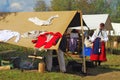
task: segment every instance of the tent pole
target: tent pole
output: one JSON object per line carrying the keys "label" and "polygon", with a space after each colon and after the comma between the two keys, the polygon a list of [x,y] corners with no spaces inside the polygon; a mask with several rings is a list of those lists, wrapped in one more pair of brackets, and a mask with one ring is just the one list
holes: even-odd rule
{"label": "tent pole", "polygon": [[83,25],[82,12],[80,12],[80,20],[82,32],[82,49],[83,61],[83,71],[86,75],[86,61],[84,53],[84,32]]}

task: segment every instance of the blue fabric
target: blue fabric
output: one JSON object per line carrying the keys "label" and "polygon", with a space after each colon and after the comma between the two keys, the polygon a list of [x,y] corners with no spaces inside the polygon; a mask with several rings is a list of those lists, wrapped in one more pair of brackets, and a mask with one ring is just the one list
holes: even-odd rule
{"label": "blue fabric", "polygon": [[86,56],[90,56],[92,49],[93,48],[87,47],[84,45],[84,55]]}
{"label": "blue fabric", "polygon": [[100,52],[99,51],[101,44],[100,46],[100,41],[101,39],[100,38],[96,38],[93,45],[94,46],[93,49],[93,54],[99,54]]}

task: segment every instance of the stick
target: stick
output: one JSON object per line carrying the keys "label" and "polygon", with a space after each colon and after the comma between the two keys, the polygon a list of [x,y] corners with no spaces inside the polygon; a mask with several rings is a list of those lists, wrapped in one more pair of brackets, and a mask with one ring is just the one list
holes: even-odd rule
{"label": "stick", "polygon": [[30,55],[27,57],[31,58],[42,59],[44,58],[40,56],[34,56]]}

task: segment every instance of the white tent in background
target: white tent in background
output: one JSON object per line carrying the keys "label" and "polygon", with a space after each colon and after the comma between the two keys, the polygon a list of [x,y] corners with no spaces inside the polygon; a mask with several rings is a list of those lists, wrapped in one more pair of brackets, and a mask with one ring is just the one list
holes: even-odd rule
{"label": "white tent in background", "polygon": [[[71,27],[67,29],[74,29],[81,30],[82,29],[81,26],[77,26],[75,27]],[[87,26],[83,26],[84,31],[85,30],[88,30]]]}
{"label": "white tent in background", "polygon": [[[83,20],[85,24],[83,27],[84,30],[88,30],[89,27],[90,30],[94,30],[98,28],[100,23],[104,23],[105,25],[106,30],[108,31],[113,30],[111,23],[111,21],[109,15],[110,14],[90,14],[88,15],[83,15]],[[68,29],[78,29],[78,30],[82,28],[79,26],[75,26],[77,27],[71,27]]]}
{"label": "white tent in background", "polygon": [[[111,34],[112,36],[120,36],[120,23],[111,23],[113,28],[113,31],[111,31]],[[114,31],[114,32],[113,31]]]}
{"label": "white tent in background", "polygon": [[104,23],[105,25],[106,30],[113,30],[110,19],[109,14],[93,14],[89,15],[83,15],[83,19],[86,25],[92,30],[97,29],[98,28],[100,23]]}

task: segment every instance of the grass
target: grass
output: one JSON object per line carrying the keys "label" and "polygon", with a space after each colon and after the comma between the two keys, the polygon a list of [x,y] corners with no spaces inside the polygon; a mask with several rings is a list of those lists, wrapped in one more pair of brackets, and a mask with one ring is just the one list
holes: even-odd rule
{"label": "grass", "polygon": [[0,80],[78,80],[82,77],[80,76],[78,76],[70,74],[65,74],[58,72],[51,72],[39,73],[36,71],[28,71],[22,72],[19,70],[8,70],[4,71],[0,71]]}
{"label": "grass", "polygon": [[[0,80],[119,80],[120,78],[120,55],[108,54],[107,55],[107,62],[103,62],[101,66],[96,67],[92,68],[88,68],[87,71],[87,76],[84,76],[78,72],[72,73],[63,73],[55,71],[53,72],[47,72],[47,71],[44,73],[39,73],[38,71],[28,70],[27,70],[23,72],[20,71],[22,70],[15,69],[0,71]],[[4,58],[12,56],[18,56],[23,58],[23,59],[27,58],[27,55],[33,53],[33,49],[31,49],[20,47],[14,45],[4,44],[0,44],[0,51],[2,51],[12,49],[16,50],[16,52],[7,54],[0,54],[0,56],[4,57]]]}

